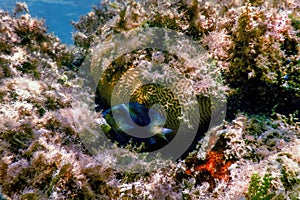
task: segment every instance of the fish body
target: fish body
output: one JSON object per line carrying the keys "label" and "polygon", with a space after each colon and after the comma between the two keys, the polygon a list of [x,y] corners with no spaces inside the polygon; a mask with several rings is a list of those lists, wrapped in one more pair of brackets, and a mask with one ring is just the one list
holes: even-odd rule
{"label": "fish body", "polygon": [[103,125],[102,129],[109,138],[113,141],[117,142],[121,146],[126,146],[130,141],[136,145],[140,145],[144,143],[147,149],[152,149],[156,146],[160,146],[159,143],[167,144],[170,140],[173,130],[168,128],[163,127],[164,123],[166,120],[164,116],[152,109],[149,109],[143,105],[135,102],[133,102],[126,104],[120,104],[106,110],[102,114],[103,118],[106,120],[107,124]]}

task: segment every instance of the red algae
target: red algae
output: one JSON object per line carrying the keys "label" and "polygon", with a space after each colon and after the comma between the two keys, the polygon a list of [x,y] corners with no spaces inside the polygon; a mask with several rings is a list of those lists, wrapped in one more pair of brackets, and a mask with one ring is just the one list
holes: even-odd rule
{"label": "red algae", "polygon": [[215,146],[212,150],[208,151],[204,160],[200,160],[197,158],[193,157],[193,159],[186,158],[186,162],[187,166],[191,166],[186,169],[186,174],[195,177],[196,181],[196,184],[202,184],[203,182],[207,182],[211,185],[210,186],[209,190],[212,191],[216,186],[216,180],[226,182],[228,183],[230,180],[230,174],[229,167],[236,161],[233,159],[226,159],[225,153],[226,149],[226,143],[226,139],[222,138],[220,138],[217,142]]}

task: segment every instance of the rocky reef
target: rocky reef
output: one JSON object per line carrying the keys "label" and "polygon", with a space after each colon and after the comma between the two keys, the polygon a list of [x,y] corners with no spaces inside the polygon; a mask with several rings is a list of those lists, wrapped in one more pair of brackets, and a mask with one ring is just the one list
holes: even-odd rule
{"label": "rocky reef", "polygon": [[[61,43],[59,39],[48,33],[43,20],[32,18],[26,4],[18,3],[14,12],[0,11],[0,190],[0,199],[252,199],[300,199],[300,128],[299,124],[300,104],[300,91],[299,2],[290,0],[272,1],[184,1],[155,0],[139,1],[127,0],[123,1],[104,1],[77,22],[72,22],[76,30],[74,37],[76,47],[69,47]],[[201,97],[227,97],[227,118],[208,130],[206,118],[202,121],[207,126],[183,158],[176,161],[162,159],[146,160],[146,154],[128,150],[113,144],[110,148],[97,142],[103,129],[101,110],[110,108],[112,94],[117,82],[123,78],[137,85],[141,82],[138,76],[129,77],[137,66],[147,69],[152,65],[163,63],[182,75],[184,81],[177,84],[175,88],[183,95],[190,92],[196,96],[201,109],[211,108],[205,103],[201,104]],[[114,60],[111,64],[103,66],[99,64],[106,62],[88,57],[102,45],[111,44],[116,34],[130,34],[139,27],[148,28],[156,27],[171,30],[184,34],[203,47],[206,59],[205,63],[189,63],[170,52],[153,48],[146,48],[128,52]],[[173,95],[169,96],[157,86],[146,85],[135,92],[131,99],[146,106],[155,104],[158,96],[171,99],[169,116],[180,110],[176,105],[182,103],[189,114],[194,108],[190,102],[181,102]],[[82,69],[91,59],[90,70],[103,70],[104,77],[95,83],[97,90],[89,86],[91,80],[83,78]],[[159,73],[144,70],[142,78],[153,76],[159,77]],[[187,115],[182,117],[187,127],[196,117]],[[175,131],[174,117],[165,126]],[[182,41],[175,45],[182,47],[190,47],[188,42]],[[130,84],[122,81],[121,89],[125,90]],[[124,168],[115,167],[118,162],[130,167]],[[136,173],[142,165],[143,171]],[[171,73],[164,76],[173,78]],[[171,46],[171,50],[178,48]]]}
{"label": "rocky reef", "polygon": [[215,61],[217,66],[221,71],[226,84],[230,87],[228,99],[229,118],[238,112],[261,113],[269,113],[273,110],[282,114],[289,114],[298,109],[299,101],[299,15],[299,4],[292,1],[268,1],[264,3],[257,1],[214,1],[210,2],[186,1],[149,1],[141,2],[129,1],[121,2],[117,1],[113,3],[106,2],[100,7],[73,25],[78,30],[74,35],[76,43],[84,48],[88,48],[110,37],[115,33],[128,31],[140,26],[159,27],[167,28],[181,32],[199,41],[209,51],[209,57]]}

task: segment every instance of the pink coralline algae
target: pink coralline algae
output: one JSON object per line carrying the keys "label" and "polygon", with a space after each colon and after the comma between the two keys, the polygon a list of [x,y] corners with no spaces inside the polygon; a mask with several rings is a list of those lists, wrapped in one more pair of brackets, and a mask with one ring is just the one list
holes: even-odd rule
{"label": "pink coralline algae", "polygon": [[[68,47],[60,42],[58,38],[48,33],[43,20],[32,18],[26,4],[18,3],[13,14],[0,10],[0,198],[11,199],[246,199],[254,195],[248,192],[254,191],[251,177],[269,177],[267,192],[273,195],[273,199],[299,199],[300,189],[300,153],[299,100],[300,94],[299,3],[293,0],[265,1],[247,1],[231,0],[221,1],[171,0],[151,1],[116,0],[106,1],[94,7],[92,11],[73,24],[76,30],[74,36],[76,47]],[[202,69],[193,68],[191,63],[185,63],[177,57],[157,49],[133,51],[116,59],[103,78],[108,93],[114,85],[110,78],[124,75],[136,65],[148,66],[151,60],[155,63],[163,63],[168,61],[193,84],[192,90],[183,91],[187,93],[207,94],[208,88],[213,88],[215,93],[227,95],[227,118],[216,128],[203,132],[204,138],[195,141],[195,146],[187,156],[177,161],[162,160],[158,157],[150,162],[144,160],[146,155],[132,152],[113,144],[111,148],[99,145],[101,115],[89,108],[96,103],[91,88],[83,86],[90,80],[83,79],[78,71],[89,54],[90,48],[109,41],[114,33],[127,33],[140,26],[167,28],[187,35],[207,50],[206,56],[211,62]],[[203,70],[214,77],[216,71],[221,72],[223,81],[217,82],[202,75]],[[111,167],[120,160],[131,166],[129,170]],[[101,95],[109,100],[110,96],[102,90]],[[145,97],[136,92],[138,100]],[[140,173],[135,172],[142,167],[146,169]],[[164,167],[157,167],[156,163],[163,163]],[[145,70],[143,74],[150,75],[149,71]],[[96,151],[91,148],[96,146],[100,150]],[[122,66],[122,73],[117,69]]]}

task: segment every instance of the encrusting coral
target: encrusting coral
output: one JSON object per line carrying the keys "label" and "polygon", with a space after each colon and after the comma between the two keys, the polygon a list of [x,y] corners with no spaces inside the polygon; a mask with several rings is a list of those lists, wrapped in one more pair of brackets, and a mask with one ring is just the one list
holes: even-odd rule
{"label": "encrusting coral", "polygon": [[[12,15],[1,9],[0,14],[0,185],[0,199],[250,199],[258,194],[258,190],[263,189],[263,195],[271,194],[273,199],[300,199],[300,151],[299,100],[299,3],[292,1],[220,1],[210,2],[200,1],[151,1],[129,1],[104,1],[73,25],[78,30],[74,34],[76,48],[69,48],[60,43],[59,39],[48,33],[42,20],[32,18],[25,4],[19,4]],[[100,148],[96,156],[85,144],[94,142],[99,137],[99,115],[88,106],[96,104],[89,89],[81,87],[85,81],[76,74],[88,48],[108,39],[114,33],[126,32],[140,26],[163,27],[184,33],[207,48],[208,56],[211,60],[212,69],[221,70],[227,87],[220,88],[218,83],[208,82],[209,87],[215,87],[224,92],[228,92],[229,120],[207,132],[205,137],[197,142],[198,146],[183,160],[175,162],[156,160],[167,163],[160,168],[144,161],[131,152],[117,147],[110,149]],[[131,171],[111,167],[120,158],[130,160]],[[196,79],[198,75],[184,65],[175,65],[191,79]],[[126,57],[131,59],[138,55],[146,54],[142,50],[138,52],[130,52]],[[144,165],[147,170],[139,174],[134,170]],[[85,101],[78,101],[77,96],[84,97]],[[258,177],[265,177],[260,183]]]}

